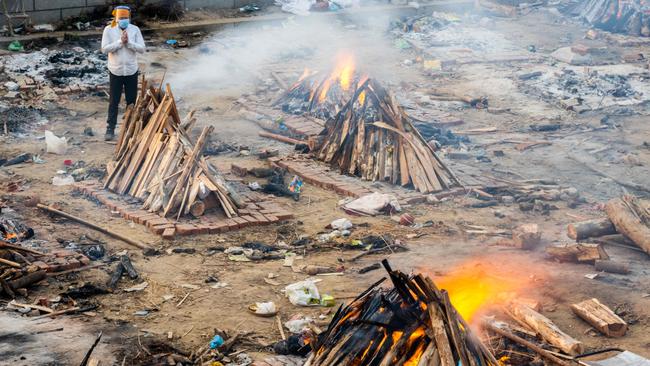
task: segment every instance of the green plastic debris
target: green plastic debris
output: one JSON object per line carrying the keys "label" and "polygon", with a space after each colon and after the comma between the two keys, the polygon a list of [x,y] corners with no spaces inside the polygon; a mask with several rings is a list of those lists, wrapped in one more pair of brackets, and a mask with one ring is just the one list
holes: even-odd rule
{"label": "green plastic debris", "polygon": [[15,40],[9,44],[8,49],[10,51],[16,52],[20,52],[24,51],[24,49],[22,45],[19,41]]}
{"label": "green plastic debris", "polygon": [[409,42],[404,39],[400,38],[400,39],[395,40],[395,47],[399,49],[407,49],[411,48],[411,46]]}
{"label": "green plastic debris", "polygon": [[335,300],[333,296],[329,295],[322,295],[321,299],[320,300],[320,305],[326,307],[332,307],[336,305]]}

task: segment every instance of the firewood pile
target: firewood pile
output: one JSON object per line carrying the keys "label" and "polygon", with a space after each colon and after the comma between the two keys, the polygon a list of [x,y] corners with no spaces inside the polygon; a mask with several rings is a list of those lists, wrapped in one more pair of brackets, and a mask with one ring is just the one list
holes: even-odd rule
{"label": "firewood pile", "polygon": [[312,116],[323,120],[327,120],[335,116],[350,97],[351,85],[360,77],[354,73],[353,66],[338,66],[330,76],[324,76],[320,73],[311,73],[306,70],[296,83],[273,104],[280,107],[284,112],[297,115],[308,114]]}
{"label": "firewood pile", "polygon": [[31,264],[35,262],[41,260],[44,254],[28,248],[23,247],[18,244],[20,241],[27,240],[33,237],[34,233],[33,229],[25,225],[18,220],[2,218],[0,221],[0,295],[13,298],[18,294],[26,294],[24,289],[29,286],[44,279],[46,275],[45,271],[41,270],[36,266]]}
{"label": "firewood pile", "polygon": [[612,0],[591,0],[587,1],[572,1],[562,8],[565,14],[577,17],[598,28],[618,33],[624,33],[636,36],[650,36],[650,19],[647,13],[643,11],[642,6],[635,2]]}
{"label": "firewood pile", "polygon": [[314,345],[314,350],[305,365],[313,366],[336,365],[498,365],[497,361],[476,336],[451,304],[446,291],[438,289],[431,279],[420,274],[411,276],[393,270],[385,260],[383,263],[393,284],[393,288],[382,288],[378,286],[383,280],[373,285],[348,305],[339,309],[326,331],[320,334]]}
{"label": "firewood pile", "polygon": [[619,198],[615,198],[609,201],[605,205],[605,210],[607,217],[572,223],[567,226],[567,235],[571,238],[577,241],[587,241],[608,245],[630,247],[630,248],[650,254],[650,205],[643,201],[632,195],[625,195]]}
{"label": "firewood pile", "polygon": [[214,207],[221,207],[229,218],[237,215],[236,194],[226,183],[217,170],[201,155],[209,135],[212,131],[212,127],[205,127],[195,141],[190,138],[189,131],[195,120],[191,111],[182,122],[169,86],[163,92],[162,87],[151,86],[143,78],[136,104],[126,110],[112,161],[107,164],[108,175],[104,187],[116,193],[131,196],[142,200],[144,209],[154,213],[160,213],[164,218],[174,214],[179,218],[191,212],[195,216],[203,214],[205,210]]}
{"label": "firewood pile", "polygon": [[435,153],[414,126],[411,120],[388,92],[375,80],[366,78],[358,83],[352,97],[334,117],[327,122],[322,141],[316,155],[321,160],[338,167],[341,173],[355,175],[367,180],[386,181],[404,186],[412,185],[419,192],[433,192],[445,190],[461,184],[452,172]]}

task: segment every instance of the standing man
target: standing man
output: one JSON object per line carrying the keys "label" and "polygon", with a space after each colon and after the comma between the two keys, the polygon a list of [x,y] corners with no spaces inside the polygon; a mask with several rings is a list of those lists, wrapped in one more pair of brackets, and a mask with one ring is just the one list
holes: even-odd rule
{"label": "standing man", "polygon": [[111,24],[105,27],[102,38],[101,49],[103,53],[108,54],[108,66],[110,82],[109,93],[109,102],[105,140],[109,141],[115,139],[115,129],[117,122],[118,107],[123,89],[127,105],[135,104],[138,86],[138,72],[137,53],[145,52],[145,44],[140,30],[137,26],[130,24],[130,8],[126,6],[117,6],[113,11],[114,18]]}

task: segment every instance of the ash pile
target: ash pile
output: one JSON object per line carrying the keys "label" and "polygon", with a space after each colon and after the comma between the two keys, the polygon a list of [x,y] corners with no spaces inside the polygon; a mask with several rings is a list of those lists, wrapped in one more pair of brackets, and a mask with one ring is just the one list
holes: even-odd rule
{"label": "ash pile", "polygon": [[6,134],[11,132],[14,133],[26,133],[36,125],[46,123],[47,119],[43,116],[42,111],[37,108],[25,106],[4,106],[0,103],[0,131]]}
{"label": "ash pile", "polygon": [[11,81],[4,84],[8,93],[13,92],[17,93],[33,91],[38,95],[52,91],[58,94],[102,89],[97,87],[108,84],[108,75],[106,71],[106,56],[98,50],[93,50],[82,47],[73,47],[72,49],[60,50],[51,50],[44,48],[39,51],[8,56],[3,59],[4,71]]}
{"label": "ash pile", "polygon": [[524,89],[529,89],[532,94],[538,95],[545,99],[554,103],[558,102],[562,108],[579,112],[617,106],[628,106],[642,103],[644,95],[650,94],[650,88],[647,84],[648,74],[643,70],[631,65],[615,65],[611,67],[605,66],[596,66],[588,70],[578,67],[567,67],[558,72],[539,72],[537,76],[522,83]]}

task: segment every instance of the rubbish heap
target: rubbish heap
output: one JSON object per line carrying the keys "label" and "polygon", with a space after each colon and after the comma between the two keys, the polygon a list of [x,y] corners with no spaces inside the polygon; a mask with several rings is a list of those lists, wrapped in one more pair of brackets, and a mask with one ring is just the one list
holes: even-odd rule
{"label": "rubbish heap", "polygon": [[420,192],[435,192],[449,189],[461,184],[452,172],[436,154],[413,125],[411,120],[388,92],[375,80],[366,78],[358,83],[353,95],[335,117],[329,120],[323,133],[324,137],[316,154],[319,159],[338,167],[341,172],[358,176],[365,180],[386,181],[404,186],[411,185]]}
{"label": "rubbish heap", "polygon": [[339,309],[326,331],[320,334],[314,346],[314,350],[305,365],[310,366],[339,365],[499,365],[497,361],[476,336],[451,304],[447,292],[438,289],[431,279],[420,274],[410,276],[391,268],[385,259],[383,263],[393,284],[393,288],[382,288],[378,286],[384,279],[373,285],[348,305]]}
{"label": "rubbish heap", "polygon": [[181,121],[169,86],[163,91],[162,87],[151,86],[143,79],[138,97],[134,106],[127,109],[112,160],[107,165],[108,174],[104,187],[116,193],[129,195],[143,200],[143,208],[150,212],[159,213],[164,217],[174,214],[179,218],[192,210],[193,215],[201,215],[205,210],[219,206],[229,218],[237,216],[237,194],[230,189],[220,174],[202,155],[208,136],[214,127],[205,127],[198,138],[193,142],[189,135],[189,131],[195,120],[191,111],[185,120]]}

